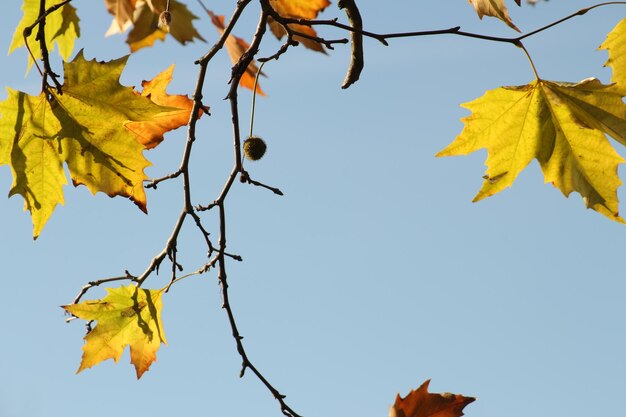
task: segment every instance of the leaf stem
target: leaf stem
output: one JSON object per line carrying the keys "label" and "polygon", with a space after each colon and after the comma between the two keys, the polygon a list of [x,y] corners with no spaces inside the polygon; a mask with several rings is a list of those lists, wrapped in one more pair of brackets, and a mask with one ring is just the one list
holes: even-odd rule
{"label": "leaf stem", "polygon": [[537,80],[540,80],[537,70],[531,57],[528,51],[525,47],[521,41],[520,41],[515,45],[517,46],[524,51],[525,54],[532,68],[532,70]]}
{"label": "leaf stem", "polygon": [[255,106],[256,102],[257,90],[258,81],[259,77],[262,72],[263,67],[267,61],[263,61],[265,62],[261,62],[256,74],[254,83],[253,87],[252,102],[251,109],[250,126],[249,136],[250,138],[253,134],[253,128],[255,112]]}

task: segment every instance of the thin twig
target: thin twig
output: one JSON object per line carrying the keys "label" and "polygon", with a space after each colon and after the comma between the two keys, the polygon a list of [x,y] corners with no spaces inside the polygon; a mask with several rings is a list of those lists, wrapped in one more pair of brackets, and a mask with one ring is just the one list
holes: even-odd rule
{"label": "thin twig", "polygon": [[[331,26],[350,32],[353,36],[353,42],[363,36],[375,39],[387,47],[388,39],[448,34],[490,41],[511,43],[523,49],[528,54],[521,42],[525,38],[539,33],[574,17],[582,15],[595,8],[615,4],[626,4],[626,2],[606,2],[586,8],[526,34],[513,38],[497,37],[461,31],[459,27],[438,30],[379,34],[363,30],[360,23],[345,25],[335,20],[313,20],[286,18],[279,15],[271,6],[269,0],[260,0],[262,12],[251,44],[232,68],[231,83],[227,97],[230,101],[233,135],[233,165],[218,196],[212,203],[205,207],[192,205],[191,182],[189,167],[200,112],[207,109],[202,102],[202,94],[209,63],[223,47],[243,12],[252,0],[238,0],[229,22],[217,41],[196,63],[200,67],[193,96],[193,105],[188,124],[187,139],[179,168],[174,173],[147,182],[146,188],[156,188],[159,183],[171,179],[182,177],[183,189],[183,207],[164,247],[153,259],[141,275],[135,277],[126,271],[126,276],[108,278],[90,282],[83,287],[75,299],[75,304],[93,287],[110,282],[128,280],[141,286],[150,275],[157,270],[167,256],[171,262],[171,278],[164,291],[169,291],[173,284],[193,275],[199,275],[216,268],[222,295],[222,307],[225,311],[237,349],[242,361],[240,376],[244,375],[246,370],[250,370],[277,400],[284,415],[290,417],[300,417],[285,403],[285,398],[265,377],[250,360],[245,349],[230,301],[226,264],[229,258],[240,262],[242,257],[227,252],[226,200],[238,174],[243,182],[268,189],[278,195],[283,195],[281,190],[251,179],[242,164],[238,95],[237,91],[241,78],[259,50],[270,17],[283,26],[287,33],[287,40],[275,54],[258,60],[262,63],[281,57],[290,47],[296,45],[295,36],[315,41],[331,49],[335,43],[346,43],[347,39],[332,40],[305,34],[291,28],[290,23],[310,26],[323,25]],[[177,245],[179,236],[188,215],[192,217],[206,244],[208,262],[195,272],[178,277],[176,271],[182,271],[182,267],[177,261]],[[50,67],[45,35],[45,17],[72,0],[65,0],[45,11],[45,0],[40,0],[39,19],[23,32],[26,40],[35,26],[39,24],[38,38],[42,52],[44,67],[42,74],[43,86],[47,87],[47,76],[51,77],[59,92],[61,87]],[[219,221],[219,238],[217,247],[212,242],[208,231],[203,225],[198,212],[216,208]],[[347,78],[350,83],[356,81],[361,63],[356,62],[356,74]],[[356,55],[356,61],[363,58]],[[344,0],[341,4],[349,3]]]}
{"label": "thin twig", "polygon": [[243,170],[241,173],[240,178],[240,182],[245,183],[251,184],[257,186],[267,189],[278,195],[283,196],[284,194],[281,190],[275,187],[273,187],[252,179],[247,171]]}
{"label": "thin twig", "polygon": [[146,180],[146,182],[149,182],[143,187],[148,188],[152,188],[156,190],[158,185],[162,182],[179,177],[182,173],[182,170],[178,169],[178,170],[165,176],[155,179],[150,180]]}
{"label": "thin twig", "polygon": [[77,304],[80,300],[91,288],[102,285],[102,284],[112,282],[124,280],[136,281],[136,277],[132,276],[127,270],[126,275],[117,277],[107,278],[94,281],[91,281],[87,284],[82,287],[80,291],[74,299],[72,304]]}
{"label": "thin twig", "polygon": [[579,10],[567,16],[525,34],[515,37],[502,37],[492,36],[469,32],[461,31],[459,26],[444,29],[421,31],[416,31],[389,33],[382,34],[364,30],[340,23],[335,19],[325,20],[293,18],[288,18],[280,16],[276,12],[270,13],[272,18],[287,27],[288,24],[298,24],[308,26],[332,26],[350,32],[359,33],[364,36],[380,41],[383,45],[388,46],[387,39],[428,36],[448,34],[490,41],[515,44],[524,39],[546,30],[575,17],[581,16],[594,9],[610,5],[626,5],[626,1],[616,1],[614,2],[606,2],[587,7]]}
{"label": "thin twig", "polygon": [[238,352],[242,360],[242,367],[240,376],[244,375],[246,369],[250,369],[254,374],[272,394],[279,403],[281,411],[285,416],[294,417],[300,417],[285,401],[285,397],[271,384],[249,359],[242,341],[243,339],[238,329],[229,297],[225,255],[227,244],[226,214],[225,201],[231,187],[238,173],[242,171],[241,160],[241,147],[238,110],[238,98],[237,91],[240,80],[248,66],[257,52],[266,29],[268,16],[267,12],[263,10],[253,39],[249,47],[242,55],[240,59],[233,67],[230,90],[227,96],[231,103],[231,113],[233,129],[234,161],[233,167],[218,198],[214,201],[213,206],[218,207],[219,225],[218,274],[223,300],[222,307],[226,312]]}
{"label": "thin twig", "polygon": [[42,91],[46,91],[47,85],[47,77],[49,76],[52,80],[58,93],[62,95],[62,87],[57,78],[59,76],[53,72],[50,65],[48,49],[45,37],[45,31],[46,17],[51,13],[70,2],[72,0],[65,0],[47,9],[45,8],[46,0],[40,0],[40,5],[38,19],[32,24],[24,29],[24,41],[30,54],[32,59],[36,63],[29,46],[27,39],[36,25],[38,25],[38,32],[35,39],[38,41],[42,56],[42,60],[44,68],[43,73],[37,64],[37,68],[42,76]]}

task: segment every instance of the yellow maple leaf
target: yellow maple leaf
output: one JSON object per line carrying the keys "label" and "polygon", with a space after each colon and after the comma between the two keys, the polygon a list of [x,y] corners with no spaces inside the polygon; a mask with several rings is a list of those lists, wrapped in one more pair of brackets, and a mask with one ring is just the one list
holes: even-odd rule
{"label": "yellow maple leaf", "polygon": [[626,106],[622,101],[622,93],[613,85],[604,85],[592,77],[575,84],[536,80],[529,85],[514,87],[503,87],[489,91],[482,97],[464,105],[473,114],[463,119],[465,126],[461,134],[437,156],[464,155],[486,147],[488,153],[485,180],[481,189],[473,201],[478,201],[511,186],[518,175],[534,158],[538,160],[546,181],[554,184],[566,196],[575,191],[581,194],[587,206],[616,221],[623,222],[618,212],[617,188],[622,184],[616,172],[618,165],[624,162],[608,141],[606,133],[626,146]]}
{"label": "yellow maple leaf", "polygon": [[162,343],[167,344],[161,320],[162,300],[163,289],[159,290],[149,290],[130,285],[117,288],[106,288],[107,296],[100,300],[91,300],[76,304],[61,306],[68,312],[81,319],[97,321],[96,325],[85,337],[85,343],[81,363],[77,373],[96,365],[108,359],[113,359],[118,362],[126,346],[130,346],[131,363],[135,366],[136,373],[138,380],[156,359],[156,353]]}
{"label": "yellow maple leaf", "polygon": [[197,31],[193,25],[192,21],[198,18],[184,5],[174,0],[170,1],[171,22],[169,24],[169,31],[167,32],[159,28],[159,17],[162,12],[166,10],[166,6],[167,0],[153,0],[149,2],[140,0],[136,2],[136,7],[133,18],[133,29],[129,32],[127,41],[132,53],[144,47],[152,46],[156,40],[164,40],[168,33],[183,45],[188,42],[198,39],[204,41],[204,39]]}
{"label": "yellow maple leaf", "polygon": [[626,19],[622,19],[616,26],[607,36],[606,40],[601,44],[600,49],[607,49],[609,56],[605,66],[611,66],[613,73],[611,80],[626,91]]}
{"label": "yellow maple leaf", "polygon": [[13,175],[13,182],[10,195],[21,194],[25,201],[25,209],[31,212],[35,238],[39,235],[56,206],[64,202],[62,188],[67,182],[62,165],[67,164],[74,185],[84,184],[94,194],[100,190],[110,196],[124,196],[132,200],[141,210],[146,211],[146,199],[143,183],[146,177],[143,171],[150,163],[143,155],[144,147],[133,132],[124,127],[129,122],[150,121],[166,112],[180,110],[158,105],[134,92],[132,88],[119,85],[119,79],[128,57],[108,62],[87,61],[80,52],[73,61],[64,65],[64,82],[62,95],[51,89],[37,96],[10,90],[7,100],[0,104],[0,164],[10,164]]}
{"label": "yellow maple leaf", "polygon": [[[249,48],[249,44],[243,39],[230,34],[226,40],[225,46],[232,63],[236,64],[239,60],[245,51]],[[240,85],[253,91],[258,68],[254,60],[250,62],[240,80]],[[205,9],[213,24],[221,35],[225,29],[225,17],[222,15],[215,15],[211,10]],[[256,89],[257,94],[264,96],[265,94],[257,82]]]}
{"label": "yellow maple leaf", "polygon": [[[57,44],[59,49],[59,53],[64,60],[69,59],[74,47],[76,38],[80,36],[79,21],[76,13],[76,9],[70,4],[66,4],[60,9],[46,16],[45,33],[46,44],[51,52]],[[24,14],[14,33],[12,41],[9,49],[9,54],[18,48],[25,46],[23,34],[24,29],[34,23],[38,19],[40,0],[25,0],[22,7]],[[35,59],[42,58],[41,51],[35,40],[38,30],[36,26],[28,38],[30,49]],[[47,8],[59,2],[51,0],[46,0],[46,8]],[[32,59],[29,54],[28,61],[28,68],[30,69],[33,63]]]}
{"label": "yellow maple leaf", "polygon": [[[474,7],[480,19],[484,16],[493,16],[505,22],[511,28],[519,32],[519,30],[512,21],[508,13],[504,0],[468,0]],[[515,1],[519,7],[522,0],[515,0]]]}
{"label": "yellow maple leaf", "polygon": [[[281,16],[286,18],[303,19],[311,20],[316,18],[318,14],[331,4],[328,0],[270,0],[270,4],[275,11]],[[301,36],[295,35],[293,39],[299,42],[308,48],[319,52],[326,53],[322,45],[314,40]],[[268,21],[270,29],[276,38],[280,40],[287,34],[286,29],[281,24],[270,18]],[[317,37],[317,33],[312,27],[298,24],[288,24],[289,28],[297,32],[310,36]]]}

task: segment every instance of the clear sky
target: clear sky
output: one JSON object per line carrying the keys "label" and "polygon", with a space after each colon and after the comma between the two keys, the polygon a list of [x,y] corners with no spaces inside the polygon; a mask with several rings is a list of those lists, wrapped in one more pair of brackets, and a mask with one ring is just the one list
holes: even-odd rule
{"label": "clear sky", "polygon": [[[269,145],[265,159],[247,166],[254,178],[283,189],[284,198],[237,182],[228,200],[229,250],[243,256],[245,263],[228,263],[232,303],[251,359],[286,396],[289,404],[304,417],[385,417],[397,392],[404,394],[430,377],[433,392],[451,391],[479,398],[465,410],[468,417],[619,416],[626,386],[626,228],[586,208],[577,193],[566,200],[557,189],[544,182],[537,164],[533,162],[510,189],[477,204],[470,201],[481,185],[486,152],[440,160],[433,156],[459,134],[467,111],[458,106],[489,89],[532,82],[532,72],[522,52],[513,46],[451,36],[391,40],[389,48],[366,39],[366,67],[360,81],[345,92],[339,88],[349,59],[349,46],[338,46],[326,56],[298,49],[265,66],[262,86],[269,98],[258,100],[255,130]],[[85,327],[77,321],[66,325],[60,305],[70,303],[82,285],[92,280],[143,270],[164,245],[182,206],[180,182],[173,181],[148,192],[148,217],[127,200],[91,195],[85,187],[65,187],[66,206],[58,207],[38,240],[33,243],[31,222],[19,197],[0,200],[2,284],[0,295],[0,417],[110,416],[269,417],[282,415],[272,397],[251,374],[239,379],[240,364],[221,303],[215,272],[181,281],[164,298],[163,320],[169,345],[161,347],[156,364],[137,382],[127,352],[116,366],[111,360],[77,375]],[[593,75],[609,82],[605,52],[595,50],[615,24],[626,15],[626,5],[595,10],[526,41],[543,79],[575,82]],[[204,96],[213,113],[201,121],[192,163],[194,205],[213,201],[231,166],[231,124],[226,96],[230,62],[224,52],[210,66]],[[486,18],[481,22],[465,0],[421,2],[400,0],[389,2],[360,1],[366,29],[379,32],[437,29],[461,25],[464,30],[503,36],[515,35],[503,22]],[[137,85],[176,62],[171,93],[191,93],[198,69],[192,63],[217,39],[217,32],[196,2],[188,1],[190,9],[203,18],[195,25],[210,44],[196,43],[183,47],[171,40],[133,55],[123,76],[124,85]],[[84,33],[78,45],[89,59],[110,60],[128,53],[122,36],[103,38],[110,21],[102,1],[75,0]],[[519,8],[508,0],[512,19],[525,32],[592,4],[585,0],[555,0]],[[37,95],[40,82],[34,71],[25,79],[25,51],[0,55],[1,84]],[[186,136],[184,128],[166,136],[166,142],[146,155],[153,163],[147,174],[156,177],[177,169]],[[188,272],[203,265],[205,250],[193,225],[186,226],[180,240],[179,257]],[[0,15],[1,49],[7,52],[13,30],[21,16],[20,1],[6,2]],[[234,34],[249,39],[257,20],[257,6],[248,11]],[[206,1],[214,13],[230,15],[234,1]],[[168,282],[168,265],[145,285],[159,289]],[[0,190],[7,195],[11,184],[10,168],[0,166]],[[247,126],[251,93],[241,91],[242,125]],[[260,55],[272,54],[280,44],[268,37]],[[333,4],[322,16],[344,18]],[[101,298],[105,291],[95,288],[86,298]],[[345,36],[329,29],[328,37]]]}

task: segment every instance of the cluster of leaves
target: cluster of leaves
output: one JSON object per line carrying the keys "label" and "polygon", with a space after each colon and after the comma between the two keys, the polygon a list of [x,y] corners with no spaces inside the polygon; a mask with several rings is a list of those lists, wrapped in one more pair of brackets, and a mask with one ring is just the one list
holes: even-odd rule
{"label": "cluster of leaves", "polygon": [[146,197],[142,182],[147,179],[143,169],[150,165],[142,150],[154,147],[162,140],[165,132],[186,124],[189,118],[190,100],[183,96],[169,96],[164,91],[171,78],[172,68],[160,74],[152,81],[144,82],[144,90],[139,92],[119,84],[119,78],[128,58],[123,58],[106,63],[85,60],[81,51],[72,62],[64,64],[64,82],[61,93],[52,88],[46,88],[38,97],[9,89],[9,98],[0,104],[0,131],[12,134],[4,137],[0,149],[0,164],[10,164],[14,181],[9,195],[21,194],[25,201],[25,206],[32,214],[35,238],[39,235],[56,206],[64,201],[62,186],[67,183],[63,165],[67,163],[74,185],[84,184],[93,193],[100,191],[112,196],[129,197],[142,211],[146,211]]}
{"label": "cluster of leaves", "polygon": [[[132,53],[142,48],[152,46],[156,40],[164,40],[168,33],[177,41],[184,44],[195,39],[204,40],[194,27],[192,22],[197,18],[185,5],[175,0],[105,0],[108,11],[114,16],[107,35],[122,33],[129,29],[126,41]],[[177,18],[168,23],[168,28],[159,23],[159,19],[162,13],[166,11],[168,5],[170,13],[175,14]]]}
{"label": "cluster of leaves", "polygon": [[[165,98],[165,84],[160,84],[161,94],[154,91],[135,92],[120,85],[118,80],[126,59],[102,63],[85,61],[81,52],[73,61],[64,63],[65,84],[50,89],[45,82],[42,93],[36,97],[20,92],[11,91],[7,100],[1,104],[2,114],[1,124],[5,137],[0,146],[0,164],[10,164],[14,181],[9,195],[20,194],[25,200],[25,208],[32,213],[35,238],[39,235],[57,204],[63,203],[62,186],[67,182],[63,169],[64,162],[68,165],[74,185],[84,184],[94,193],[101,191],[109,195],[128,197],[146,212],[146,199],[142,184],[147,179],[143,171],[149,164],[142,154],[142,150],[158,145],[164,132],[187,124],[192,102],[178,95],[174,101]],[[590,79],[575,84],[550,82],[538,78],[528,86],[500,88],[465,106],[472,112],[461,135],[438,156],[466,154],[485,147],[489,153],[485,181],[475,201],[494,194],[512,185],[518,174],[535,158],[539,161],[547,182],[551,182],[567,196],[573,191],[580,192],[588,206],[614,220],[622,222],[618,209],[617,188],[621,183],[617,175],[617,166],[623,161],[606,139],[604,133],[625,144],[623,91],[625,78],[619,52],[623,27],[617,26],[602,47],[610,51],[609,63],[614,69],[613,85],[602,85],[598,80]],[[193,25],[194,15],[182,4],[172,0],[169,6],[174,19],[165,27],[158,27],[159,16],[166,10],[166,0],[105,0],[107,10],[114,16],[108,34],[129,30],[127,42],[132,52],[170,34],[181,43],[202,38]],[[45,15],[44,42],[52,50],[56,45],[62,58],[68,60],[80,31],[76,8],[65,2],[59,10]],[[42,48],[34,47],[35,34],[32,29],[41,12],[39,0],[25,0],[23,7],[24,15],[15,32],[9,51],[25,46],[30,47],[29,66],[43,55]],[[267,23],[278,40],[289,34],[290,39],[316,51],[324,52],[324,47],[312,25],[297,23],[281,24],[270,16]],[[272,0],[268,3],[278,15],[287,19],[310,21],[331,4],[326,0],[304,1]],[[517,31],[503,0],[470,0],[479,17],[495,16]],[[250,47],[246,41],[229,33],[224,44],[232,61],[235,65]],[[265,94],[255,79],[260,70],[252,60],[240,79],[240,85]],[[206,9],[208,15],[221,35],[226,30],[225,18]],[[91,127],[89,122],[95,113],[109,115],[106,125]],[[92,113],[75,114],[75,108],[90,108]],[[40,146],[43,137],[49,146]],[[89,85],[89,91],[82,91],[84,85]]]}
{"label": "cluster of leaves", "polygon": [[[45,15],[44,42],[51,52],[56,45],[64,62],[64,84],[57,83],[54,72],[45,73],[42,93],[35,97],[23,92],[9,91],[9,98],[0,104],[0,130],[2,137],[0,144],[0,164],[10,164],[13,174],[13,184],[9,195],[21,194],[33,219],[33,236],[38,237],[56,206],[64,201],[62,188],[67,182],[62,165],[67,164],[74,185],[85,184],[92,193],[103,192],[110,196],[128,197],[143,211],[147,210],[143,184],[147,179],[143,171],[150,164],[142,154],[143,150],[152,148],[162,141],[164,133],[188,123],[193,102],[184,96],[169,96],[164,92],[172,72],[171,68],[160,74],[152,82],[144,82],[144,92],[137,92],[118,83],[128,57],[108,62],[86,61],[81,52],[69,63],[76,39],[80,35],[79,20],[75,7],[64,1],[59,10]],[[129,30],[127,41],[132,53],[169,34],[182,44],[195,39],[203,40],[191,23],[196,17],[184,5],[173,0],[105,0],[107,10],[114,16],[107,35]],[[39,0],[24,0],[22,19],[15,30],[9,53],[26,46],[30,52],[28,67],[43,57],[43,48],[36,48],[36,33],[32,30],[41,13]],[[270,3],[284,17],[311,19],[331,3],[325,0],[313,2],[291,2],[287,0],[275,0]],[[317,36],[311,26],[295,25],[286,29],[275,21],[269,21],[270,28],[280,40],[288,30],[301,30],[303,34],[294,36],[311,49],[323,51],[321,44],[302,35]],[[250,46],[242,39],[230,34],[226,40],[226,49],[235,65]],[[252,90],[259,68],[251,62],[239,84]],[[174,17],[165,28],[158,25],[159,17],[166,9],[167,2]],[[212,22],[222,34],[225,28],[224,17],[207,10]],[[56,89],[47,84],[47,76],[54,78]],[[52,0],[46,0],[46,7],[57,8]],[[256,93],[265,94],[257,84]],[[104,120],[96,126],[93,120]]]}
{"label": "cluster of leaves", "polygon": [[[33,220],[33,236],[37,238],[57,205],[64,203],[65,165],[75,186],[83,184],[92,192],[128,198],[145,212],[147,207],[144,183],[149,181],[143,170],[151,164],[142,153],[163,141],[165,132],[187,125],[192,131],[196,121],[209,109],[196,99],[165,93],[173,72],[173,66],[142,83],[142,91],[119,84],[128,56],[108,62],[85,59],[82,51],[69,60],[80,32],[78,14],[69,1],[24,0],[24,15],[15,32],[9,52],[21,47],[29,48],[29,69],[34,63],[42,77],[42,92],[35,96],[9,89],[8,98],[0,104],[0,165],[10,165],[14,179],[9,195],[21,194]],[[613,29],[601,47],[609,52],[608,64],[613,70],[612,84],[605,85],[593,77],[576,83],[541,80],[521,40],[548,27],[514,38],[499,38],[469,34],[455,28],[439,32],[514,44],[528,55],[535,80],[524,86],[498,88],[465,105],[471,112],[460,135],[437,156],[464,155],[486,147],[488,153],[485,180],[475,202],[511,186],[519,174],[533,159],[537,159],[547,181],[560,189],[565,196],[577,191],[589,207],[617,222],[624,222],[618,210],[617,188],[622,184],[617,174],[618,165],[624,162],[608,141],[607,135],[626,146],[626,30],[626,19]],[[79,372],[110,358],[118,361],[125,347],[130,345],[131,359],[139,379],[156,359],[156,350],[166,341],[161,318],[162,296],[170,287],[154,290],[140,288],[147,276],[169,255],[173,265],[172,283],[176,281],[175,239],[185,217],[191,214],[206,239],[210,257],[215,250],[186,194],[185,207],[171,239],[142,277],[126,277],[136,284],[108,290],[104,299],[79,302],[87,289],[118,278],[88,284],[73,303],[62,307],[69,313],[90,323]],[[221,38],[200,62],[205,64],[224,45],[233,64],[233,79],[240,85],[265,95],[257,81],[262,72],[254,58],[267,25],[277,39],[287,39],[278,52],[269,59],[275,59],[297,44],[324,54],[336,41],[327,41],[314,30],[317,24],[335,26],[351,32],[352,62],[343,88],[356,82],[363,67],[362,36],[370,36],[386,44],[387,37],[420,36],[420,33],[379,35],[363,31],[360,15],[354,1],[340,0],[338,6],[345,9],[350,25],[314,20],[331,3],[326,0],[262,0],[262,23],[251,44],[231,33],[237,16],[251,0],[239,2],[232,21],[205,9]],[[107,34],[128,32],[126,41],[132,53],[170,35],[182,44],[203,39],[192,24],[198,18],[177,0],[104,0],[113,21]],[[473,398],[456,395],[427,393],[428,381],[404,398],[398,397],[389,417],[458,417]],[[469,0],[480,18],[492,15],[519,32],[509,15],[504,0]],[[228,304],[224,260],[227,254],[223,245],[198,274],[218,264],[225,303],[240,353],[244,350]],[[236,173],[244,181],[280,192],[250,179],[242,167],[237,152],[234,170],[216,203],[223,212],[223,201]],[[63,61],[63,84],[51,68],[47,54],[56,47]],[[294,415],[275,389],[260,377],[278,400],[285,415]],[[243,368],[259,374],[243,353]],[[183,168],[163,180],[187,174]],[[239,147],[238,126],[235,122],[235,144]],[[585,14],[598,4],[568,17]]]}

